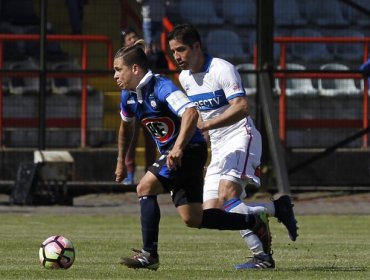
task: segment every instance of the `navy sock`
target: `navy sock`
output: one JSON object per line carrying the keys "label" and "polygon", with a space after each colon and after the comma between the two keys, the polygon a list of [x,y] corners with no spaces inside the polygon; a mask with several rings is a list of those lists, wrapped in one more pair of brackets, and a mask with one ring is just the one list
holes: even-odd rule
{"label": "navy sock", "polygon": [[229,230],[239,230],[252,229],[255,224],[255,219],[253,215],[247,215],[243,214],[226,212],[220,209],[213,208],[209,209],[203,210],[203,218],[201,227],[210,229]]}
{"label": "navy sock", "polygon": [[144,196],[139,198],[140,202],[141,212],[141,223],[142,231],[143,249],[151,254],[151,256],[156,257],[158,256],[158,237],[159,233],[160,211],[156,196]]}

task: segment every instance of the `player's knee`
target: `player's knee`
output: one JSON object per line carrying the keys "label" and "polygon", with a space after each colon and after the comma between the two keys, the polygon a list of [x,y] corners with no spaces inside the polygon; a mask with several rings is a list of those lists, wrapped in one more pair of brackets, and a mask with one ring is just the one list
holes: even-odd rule
{"label": "player's knee", "polygon": [[202,220],[202,216],[196,215],[192,215],[189,213],[184,214],[186,215],[182,214],[181,217],[184,223],[187,227],[194,228],[199,228],[201,224]]}
{"label": "player's knee", "polygon": [[143,186],[139,183],[136,188],[136,190],[138,197],[140,197],[144,195],[143,192],[144,194],[143,190]]}
{"label": "player's knee", "polygon": [[184,218],[183,216],[183,221],[186,226],[192,228],[199,228],[201,224],[201,219],[200,219],[197,217],[186,217]]}
{"label": "player's knee", "polygon": [[140,182],[137,186],[136,190],[138,197],[139,197],[151,194],[151,189],[150,185]]}
{"label": "player's knee", "polygon": [[178,207],[177,208],[179,214],[184,223],[187,227],[195,228],[199,228],[201,225],[203,217],[203,213],[202,204],[200,203],[191,203],[193,204],[182,205]]}
{"label": "player's knee", "polygon": [[222,205],[227,201],[236,197],[238,197],[237,193],[235,192],[229,191],[231,190],[228,190],[224,191],[220,191],[219,196],[219,201],[221,202],[218,202]]}
{"label": "player's knee", "polygon": [[230,180],[221,180],[221,183],[219,187],[219,198],[221,202],[224,202],[236,197],[239,197],[242,191],[240,185]]}

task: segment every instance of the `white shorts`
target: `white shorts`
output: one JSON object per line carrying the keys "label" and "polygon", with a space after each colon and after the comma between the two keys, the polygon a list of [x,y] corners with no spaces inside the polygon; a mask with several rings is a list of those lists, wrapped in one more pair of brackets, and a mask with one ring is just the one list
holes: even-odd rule
{"label": "white shorts", "polygon": [[211,161],[207,169],[204,186],[203,201],[206,201],[212,199],[218,199],[218,193],[219,183],[221,179],[229,180],[238,183],[242,189],[241,199],[245,197],[245,191],[244,189],[247,184],[253,184],[259,187],[260,185],[260,171],[259,169],[262,151],[262,145],[261,136],[259,132],[254,126],[252,121],[250,121],[248,126],[228,134],[226,137],[221,138],[217,141],[213,141],[211,145]]}

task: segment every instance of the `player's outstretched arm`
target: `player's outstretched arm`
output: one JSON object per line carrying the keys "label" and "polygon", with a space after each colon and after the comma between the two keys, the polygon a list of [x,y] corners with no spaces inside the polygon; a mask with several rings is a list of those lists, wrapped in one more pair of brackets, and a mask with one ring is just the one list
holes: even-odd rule
{"label": "player's outstretched arm", "polygon": [[120,127],[118,133],[118,153],[116,169],[115,173],[116,177],[116,182],[120,182],[124,179],[125,173],[125,162],[124,164],[125,153],[124,149],[125,145],[125,131],[124,124],[123,120],[121,120]]}
{"label": "player's outstretched arm", "polygon": [[238,97],[229,101],[230,107],[218,116],[203,122],[198,122],[198,126],[202,132],[210,130],[228,126],[233,124],[248,116],[249,112],[248,105],[248,101],[246,97]]}

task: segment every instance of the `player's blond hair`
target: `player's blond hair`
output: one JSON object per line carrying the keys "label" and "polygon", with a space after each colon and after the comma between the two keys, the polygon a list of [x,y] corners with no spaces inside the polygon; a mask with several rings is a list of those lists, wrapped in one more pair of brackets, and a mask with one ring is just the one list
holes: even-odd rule
{"label": "player's blond hair", "polygon": [[122,58],[124,64],[130,66],[134,64],[138,64],[139,66],[145,70],[148,70],[149,66],[148,58],[147,57],[144,51],[145,45],[144,39],[140,39],[136,41],[132,45],[124,47],[121,47],[116,53],[114,59]]}

